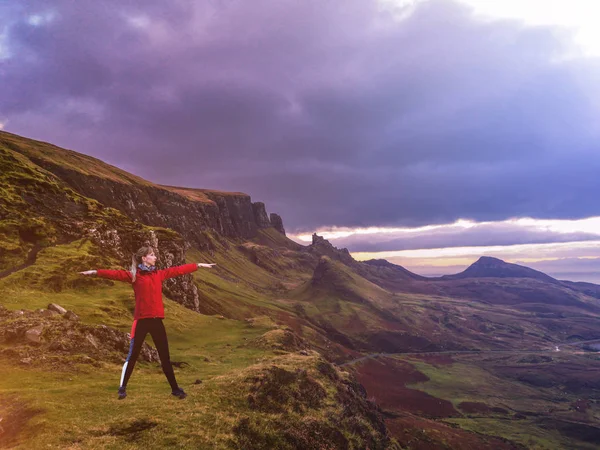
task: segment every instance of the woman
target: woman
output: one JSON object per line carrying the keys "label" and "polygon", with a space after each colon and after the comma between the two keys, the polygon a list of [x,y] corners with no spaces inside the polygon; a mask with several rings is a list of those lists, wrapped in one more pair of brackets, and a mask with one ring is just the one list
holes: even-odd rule
{"label": "woman", "polygon": [[157,270],[155,266],[157,258],[152,247],[144,246],[137,251],[132,257],[131,271],[119,270],[90,270],[79,273],[83,275],[96,275],[103,278],[131,283],[135,294],[135,306],[134,319],[131,331],[131,338],[129,352],[123,367],[118,394],[118,399],[124,399],[126,395],[126,387],[140,352],[146,335],[150,333],[156,346],[161,362],[162,368],[171,386],[173,395],[181,399],[188,395],[177,384],[170,358],[166,333],[163,323],[164,313],[164,307],[162,299],[162,280],[194,272],[200,267],[210,268],[217,264],[194,263]]}

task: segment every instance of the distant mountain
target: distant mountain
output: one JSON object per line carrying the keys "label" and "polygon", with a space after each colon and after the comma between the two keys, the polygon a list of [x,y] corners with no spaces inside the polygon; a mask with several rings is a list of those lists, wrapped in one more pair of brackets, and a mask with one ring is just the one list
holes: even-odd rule
{"label": "distant mountain", "polygon": [[438,278],[444,280],[475,278],[530,278],[544,281],[552,283],[559,283],[557,280],[539,271],[523,266],[506,262],[497,258],[482,256],[474,263],[462,272],[452,275],[446,275]]}

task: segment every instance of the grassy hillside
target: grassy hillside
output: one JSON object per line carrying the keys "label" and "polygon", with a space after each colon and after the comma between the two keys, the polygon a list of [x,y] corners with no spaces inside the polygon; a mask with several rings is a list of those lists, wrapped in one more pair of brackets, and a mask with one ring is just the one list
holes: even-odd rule
{"label": "grassy hillside", "polygon": [[27,139],[21,137],[4,131],[0,131],[0,148],[9,149],[22,155],[31,161],[44,161],[59,165],[64,168],[76,171],[86,175],[92,175],[102,178],[110,179],[125,184],[148,185],[154,185],[152,183],[116,167],[108,164],[98,159],[74,151],[63,149],[48,143]]}
{"label": "grassy hillside", "polygon": [[[431,281],[385,263],[360,264],[322,239],[310,246],[298,245],[273,228],[259,228],[249,240],[220,234],[217,227],[199,227],[193,244],[173,229],[149,226],[76,191],[60,178],[62,168],[129,185],[166,189],[175,193],[163,198],[207,203],[215,191],[158,186],[87,156],[0,132],[0,438],[0,446],[22,448],[167,448],[398,448],[390,432],[404,448],[511,449],[534,445],[542,448],[553,439],[563,445],[593,445],[596,433],[598,386],[592,375],[597,363],[575,347],[561,349],[565,358],[547,357],[559,344],[600,337],[598,300],[594,289],[529,278],[467,278]],[[79,271],[95,268],[127,268],[131,254],[144,242],[157,246],[160,266],[190,262],[215,262],[217,267],[199,270],[184,280],[165,284],[165,321],[177,377],[190,396],[182,402],[171,397],[154,350],[148,346],[132,377],[127,400],[115,400],[121,365],[127,353],[134,301],[130,285],[77,275]],[[45,310],[53,302],[79,316],[77,321]],[[50,173],[42,167],[46,162],[60,168]],[[242,193],[216,193],[224,197],[241,197]],[[389,353],[386,363],[371,357]]]}
{"label": "grassy hillside", "polygon": [[[295,448],[306,439],[305,433],[323,433],[323,439],[332,437],[350,448],[360,448],[365,439],[370,439],[382,449],[387,441],[376,418],[371,416],[375,411],[357,391],[348,405],[365,410],[350,418],[337,398],[346,394],[345,386],[352,386],[352,381],[313,351],[295,352],[278,340],[277,325],[266,317],[245,321],[193,313],[167,298],[165,323],[179,382],[191,395],[183,403],[169,397],[170,389],[158,365],[154,363],[139,363],[130,382],[128,399],[120,403],[115,397],[122,365],[109,361],[78,358],[77,352],[63,354],[51,348],[54,337],[42,335],[42,344],[33,344],[20,340],[2,343],[0,347],[0,415],[4,429],[11,430],[0,437],[3,444],[25,448],[62,448],[70,446],[85,448],[108,448],[135,445],[158,449],[172,444],[182,448],[237,448],[248,445],[252,448]],[[5,295],[3,304],[9,311],[34,310],[56,303],[77,314],[82,323],[93,325],[105,324],[125,332],[130,330],[133,299],[131,287],[125,284],[78,276],[76,272],[104,262],[90,242],[82,241],[43,250],[33,265],[0,279],[0,289]],[[268,284],[257,276],[246,279],[244,289],[254,287],[254,291],[241,295],[227,290],[235,289],[210,270],[195,273],[200,286],[215,286],[224,300],[227,295],[236,295],[257,308],[270,308],[258,290]],[[58,272],[65,274],[60,291],[48,288],[48,284]],[[39,320],[49,330],[53,321],[66,321],[60,315]],[[11,314],[4,322],[5,326],[19,319]],[[28,358],[15,359],[15,352],[20,356],[33,355]],[[240,270],[248,270],[239,260]],[[235,270],[235,257],[229,266]],[[33,350],[46,349],[42,354]]]}

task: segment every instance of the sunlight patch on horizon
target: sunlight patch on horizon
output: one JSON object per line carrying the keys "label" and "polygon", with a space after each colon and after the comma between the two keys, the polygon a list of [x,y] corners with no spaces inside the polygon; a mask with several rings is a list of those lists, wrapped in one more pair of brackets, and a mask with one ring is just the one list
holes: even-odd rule
{"label": "sunlight patch on horizon", "polygon": [[[479,226],[492,224],[503,225],[508,225],[541,231],[546,231],[566,234],[567,233],[583,233],[596,234],[600,237],[600,217],[592,217],[583,219],[571,220],[556,219],[552,220],[546,219],[537,219],[525,217],[523,218],[513,218],[502,221],[494,222],[475,222],[470,220],[460,219],[455,222],[450,224],[432,225],[411,228],[405,227],[373,227],[363,228],[333,227],[322,229],[315,231],[316,234],[330,240],[348,237],[354,235],[385,234],[395,233],[400,234],[416,234],[436,230],[468,229]],[[312,242],[312,233],[310,234],[302,234],[291,236],[301,241],[308,242]]]}
{"label": "sunlight patch on horizon", "polygon": [[[360,228],[338,227],[333,227],[325,229],[319,229],[314,233],[329,240],[330,239],[342,238],[354,235],[383,234],[396,233],[420,233],[445,228],[459,228],[466,229],[477,225],[491,223],[489,222],[481,222],[477,223],[469,220],[460,219],[452,224],[430,225],[412,228],[404,227],[376,227]],[[293,237],[305,242],[312,242],[312,234],[300,234]]]}
{"label": "sunlight patch on horizon", "polygon": [[558,243],[530,244],[487,246],[457,247],[411,250],[372,252],[356,252],[351,254],[356,260],[381,259],[391,259],[409,261],[413,264],[423,264],[441,266],[464,264],[469,264],[473,259],[482,256],[490,256],[505,260],[510,259],[518,259],[519,261],[536,262],[562,259],[569,256],[581,259],[592,259],[600,257],[600,240],[593,241]]}

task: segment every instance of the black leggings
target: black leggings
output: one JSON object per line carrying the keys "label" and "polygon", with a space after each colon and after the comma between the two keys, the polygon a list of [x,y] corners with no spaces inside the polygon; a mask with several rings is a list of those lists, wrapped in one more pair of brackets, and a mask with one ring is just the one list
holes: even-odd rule
{"label": "black leggings", "polygon": [[122,372],[120,386],[124,388],[127,384],[132,372],[134,368],[146,336],[149,332],[152,337],[159,355],[163,371],[165,374],[173,391],[178,388],[170,358],[167,337],[162,318],[147,318],[145,319],[134,320],[131,332],[131,339],[129,353],[123,367]]}

